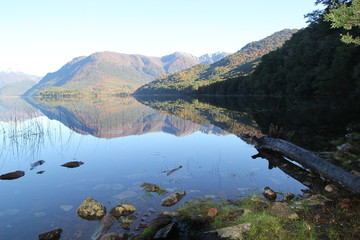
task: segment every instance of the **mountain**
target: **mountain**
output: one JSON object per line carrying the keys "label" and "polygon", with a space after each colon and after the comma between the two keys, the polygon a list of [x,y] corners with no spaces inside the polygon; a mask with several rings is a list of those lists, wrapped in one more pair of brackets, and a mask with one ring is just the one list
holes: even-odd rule
{"label": "mountain", "polygon": [[21,95],[27,90],[37,83],[40,79],[40,77],[20,72],[16,71],[3,71],[1,72],[0,73],[0,96],[19,96]]}
{"label": "mountain", "polygon": [[205,54],[199,57],[199,62],[203,64],[211,64],[215,62],[219,61],[225,57],[229,55],[230,55],[230,53],[222,52],[215,52],[217,53],[209,54]]}
{"label": "mountain", "polygon": [[[310,24],[307,28],[301,30],[293,35],[292,39],[288,41],[280,48],[264,56],[261,62],[256,68],[250,76],[241,78],[234,78],[200,89],[201,93],[225,95],[266,95],[285,96],[298,99],[303,98],[324,102],[335,103],[357,106],[360,99],[360,47],[353,44],[347,44],[341,41],[340,35],[346,34],[345,29],[336,29],[332,28],[330,23],[319,20]],[[360,35],[360,28],[356,30]]]}
{"label": "mountain", "polygon": [[49,96],[66,95],[101,94],[110,95],[115,95],[123,93],[131,93],[142,85],[151,81],[157,77],[165,74],[169,74],[192,66],[199,63],[200,59],[189,54],[178,52],[162,57],[150,57],[142,55],[133,55],[111,52],[98,52],[89,56],[78,57],[69,62],[56,72],[47,74],[40,82],[27,91],[24,95],[28,96],[33,95]]}
{"label": "mountain", "polygon": [[174,93],[178,94],[191,93],[196,93],[199,87],[203,87],[212,83],[222,81],[229,78],[248,74],[259,62],[262,56],[282,46],[286,41],[290,39],[297,30],[286,29],[275,33],[270,36],[258,41],[250,43],[245,46],[236,53],[229,55],[210,65],[206,64],[200,64],[176,73],[162,76],[138,89],[134,94],[165,94]]}

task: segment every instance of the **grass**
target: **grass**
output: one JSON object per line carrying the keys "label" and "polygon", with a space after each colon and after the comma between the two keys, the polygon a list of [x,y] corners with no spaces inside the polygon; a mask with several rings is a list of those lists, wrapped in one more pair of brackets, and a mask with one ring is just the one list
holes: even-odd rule
{"label": "grass", "polygon": [[[251,223],[251,230],[246,234],[245,239],[281,239],[285,240],[302,239],[317,239],[317,233],[314,223],[307,222],[307,219],[293,220],[281,217],[271,215],[270,205],[264,202],[251,201],[251,196],[245,199],[236,201],[219,201],[217,202],[211,199],[198,199],[197,201],[189,202],[178,208],[176,212],[179,220],[184,221],[194,229],[194,231],[207,231],[230,226],[246,223]],[[209,208],[217,208],[219,211],[218,215],[209,218],[206,213]]]}

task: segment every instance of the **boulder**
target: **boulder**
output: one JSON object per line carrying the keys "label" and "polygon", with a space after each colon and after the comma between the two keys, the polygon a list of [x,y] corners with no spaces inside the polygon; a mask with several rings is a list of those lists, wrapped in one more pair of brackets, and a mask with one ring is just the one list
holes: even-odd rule
{"label": "boulder", "polygon": [[23,171],[14,171],[16,172],[5,173],[7,174],[0,175],[0,179],[3,180],[13,180],[24,176],[25,174],[25,172]]}
{"label": "boulder", "polygon": [[266,198],[271,201],[275,201],[277,197],[277,195],[273,190],[268,187],[265,187],[264,190],[263,194],[265,198],[266,196]]}
{"label": "boulder", "polygon": [[141,187],[146,191],[151,192],[155,192],[159,194],[165,194],[169,192],[160,186],[156,184],[148,183],[144,182],[146,183],[144,183],[139,187]]}
{"label": "boulder", "polygon": [[118,218],[122,216],[126,216],[130,215],[135,212],[136,208],[133,206],[128,204],[124,204],[115,207],[110,210],[110,214],[114,216],[116,218]]}
{"label": "boulder", "polygon": [[79,167],[79,166],[84,164],[84,162],[78,161],[72,161],[68,162],[64,164],[61,165],[61,166],[69,168],[74,168]]}
{"label": "boulder", "polygon": [[51,230],[51,231],[40,234],[39,235],[39,240],[59,240],[61,236],[61,234],[63,230],[61,228],[57,228],[53,230]]}
{"label": "boulder", "polygon": [[281,202],[274,204],[271,208],[271,214],[275,216],[278,216],[287,218],[293,220],[299,219],[299,218],[298,214],[293,211],[286,203],[282,203]]}
{"label": "boulder", "polygon": [[106,209],[103,205],[92,198],[91,197],[87,197],[82,203],[77,210],[77,215],[82,218],[88,220],[98,220],[102,219],[105,215],[106,213]]}
{"label": "boulder", "polygon": [[161,205],[164,206],[172,206],[179,202],[186,194],[186,192],[182,190],[179,191],[174,193],[170,195],[164,199],[162,201]]}
{"label": "boulder", "polygon": [[240,240],[244,239],[244,237],[245,233],[249,231],[251,227],[251,224],[249,223],[244,223],[246,224],[241,224],[229,227],[228,227],[217,229],[206,233],[216,233],[222,238],[238,240]]}

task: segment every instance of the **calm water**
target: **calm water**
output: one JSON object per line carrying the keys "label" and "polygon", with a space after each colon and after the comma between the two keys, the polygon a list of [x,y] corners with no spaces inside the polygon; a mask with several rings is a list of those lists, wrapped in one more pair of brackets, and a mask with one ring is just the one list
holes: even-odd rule
{"label": "calm water", "polygon": [[[218,199],[245,197],[250,194],[261,192],[266,185],[277,191],[299,193],[307,187],[288,176],[277,168],[268,169],[268,162],[263,159],[254,159],[250,157],[258,152],[238,136],[245,133],[261,135],[265,125],[259,125],[259,114],[263,113],[264,109],[237,112],[220,107],[216,108],[207,103],[191,102],[148,102],[146,106],[132,98],[114,98],[94,101],[86,100],[70,101],[26,102],[20,99],[0,99],[0,143],[0,174],[20,170],[25,171],[25,177],[10,181],[0,180],[1,203],[0,208],[0,239],[37,239],[38,234],[59,227],[63,229],[62,239],[88,239],[93,233],[97,223],[93,221],[86,221],[76,215],[77,208],[85,198],[90,196],[105,205],[108,210],[121,203],[129,203],[135,206],[140,217],[151,208],[158,212],[175,209],[161,207],[160,202],[165,197],[146,193],[139,186],[145,182],[159,184],[170,192],[185,190],[187,194],[183,201],[176,206],[199,197],[210,197]],[[81,161],[85,164],[77,168],[70,169],[60,166],[69,161]],[[44,164],[31,170],[31,164],[39,160],[45,160]],[[167,172],[182,165],[182,168],[168,176]],[[124,232],[116,223],[112,230]],[[36,173],[45,170],[43,174]]]}

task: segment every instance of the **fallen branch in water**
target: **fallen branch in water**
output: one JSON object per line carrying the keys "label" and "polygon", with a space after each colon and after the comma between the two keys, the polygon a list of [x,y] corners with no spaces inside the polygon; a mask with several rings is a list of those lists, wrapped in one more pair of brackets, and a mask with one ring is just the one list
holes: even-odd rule
{"label": "fallen branch in water", "polygon": [[299,163],[304,167],[310,169],[310,170],[319,174],[324,178],[329,180],[340,184],[346,188],[357,194],[360,194],[360,177],[357,176],[341,168],[318,156],[314,153],[289,142],[281,139],[265,137],[260,138],[254,138],[253,140],[255,143],[255,147],[259,152],[263,150],[270,150],[279,153],[285,157],[291,160],[295,161]]}

